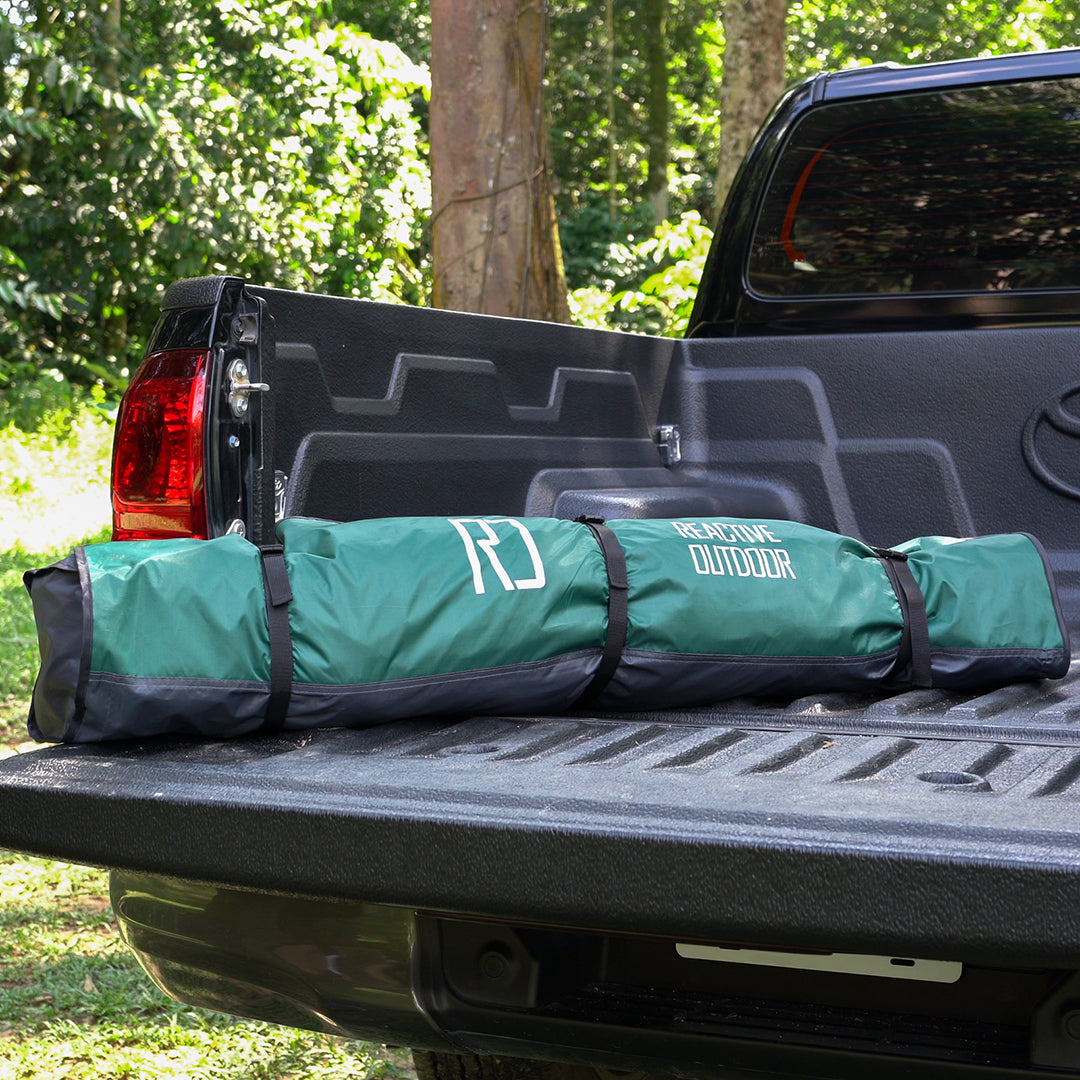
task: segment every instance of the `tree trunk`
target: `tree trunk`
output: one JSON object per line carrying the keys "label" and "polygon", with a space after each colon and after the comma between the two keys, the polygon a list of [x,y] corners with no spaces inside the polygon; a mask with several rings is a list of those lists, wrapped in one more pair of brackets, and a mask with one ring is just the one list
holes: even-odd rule
{"label": "tree trunk", "polygon": [[436,307],[568,322],[566,289],[551,187],[550,154],[542,100],[543,57],[545,41],[544,0],[431,0],[431,55],[432,91],[430,119],[432,174],[433,301]]}
{"label": "tree trunk", "polygon": [[723,11],[725,46],[721,100],[721,151],[716,183],[715,214],[719,215],[736,172],[766,114],[782,93],[785,85],[784,67],[785,55],[787,0],[725,0]]}
{"label": "tree trunk", "polygon": [[107,0],[102,9],[102,27],[104,51],[101,63],[101,76],[103,85],[114,90],[119,89],[119,58],[122,12],[122,0]]}
{"label": "tree trunk", "polygon": [[646,0],[643,13],[643,26],[646,37],[645,49],[648,75],[648,108],[646,141],[648,148],[647,175],[645,189],[658,223],[667,220],[669,207],[669,195],[667,173],[669,158],[669,121],[666,16],[667,0]]}

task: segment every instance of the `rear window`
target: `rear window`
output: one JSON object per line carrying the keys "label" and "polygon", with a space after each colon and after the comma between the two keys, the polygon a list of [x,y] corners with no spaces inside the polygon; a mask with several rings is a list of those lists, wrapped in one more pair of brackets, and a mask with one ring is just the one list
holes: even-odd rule
{"label": "rear window", "polygon": [[862,102],[847,101],[812,111],[796,126],[768,189],[751,252],[748,280],[752,291],[766,298],[1073,288],[1080,286],[1080,78],[919,93]]}

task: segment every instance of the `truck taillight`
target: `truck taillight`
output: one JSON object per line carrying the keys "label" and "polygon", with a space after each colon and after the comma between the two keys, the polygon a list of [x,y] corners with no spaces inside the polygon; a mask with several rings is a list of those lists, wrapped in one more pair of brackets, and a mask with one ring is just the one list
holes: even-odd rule
{"label": "truck taillight", "polygon": [[208,536],[204,489],[203,448],[203,419],[209,352],[192,350],[174,350],[150,355],[137,371],[121,403],[114,438],[112,474],[113,540],[148,539],[181,536]]}

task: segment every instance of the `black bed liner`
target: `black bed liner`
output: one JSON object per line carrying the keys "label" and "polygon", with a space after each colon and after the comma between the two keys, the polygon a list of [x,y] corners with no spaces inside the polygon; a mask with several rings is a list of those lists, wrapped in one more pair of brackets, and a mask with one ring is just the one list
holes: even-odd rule
{"label": "black bed liner", "polygon": [[1076,833],[1080,781],[1080,663],[1059,683],[1023,684],[976,697],[923,690],[885,698],[814,697],[783,704],[738,701],[711,709],[629,716],[499,717],[404,722],[372,728],[214,742],[174,740],[95,747],[59,747],[26,753],[0,763],[0,844],[69,859],[236,886],[569,926],[1025,965],[1080,966],[1075,914],[1080,908],[1080,849]]}

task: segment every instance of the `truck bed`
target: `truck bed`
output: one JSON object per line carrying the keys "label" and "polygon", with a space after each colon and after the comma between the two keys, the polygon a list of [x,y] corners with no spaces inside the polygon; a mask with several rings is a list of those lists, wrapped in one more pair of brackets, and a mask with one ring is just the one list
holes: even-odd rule
{"label": "truck bed", "polygon": [[[462,717],[209,742],[181,739],[41,749],[0,762],[0,846],[113,868],[113,903],[126,938],[158,983],[184,1000],[250,1016],[405,1045],[707,1077],[718,1065],[828,1077],[927,1075],[926,1062],[950,1063],[943,1076],[1011,1077],[1080,1065],[1080,850],[1074,842],[1080,782],[1080,667],[1062,681],[1013,686],[978,697],[933,691],[722,703],[706,709],[627,714]],[[918,535],[1032,531],[1048,550],[1069,627],[1080,628],[1080,487],[1074,448],[1080,422],[1074,327],[669,341],[250,288],[264,314],[248,370],[272,389],[260,398],[260,495],[248,535],[271,534],[274,479],[285,514],[350,518],[417,514],[796,519],[886,547]],[[931,961],[964,971],[955,983],[936,985],[919,974]],[[778,954],[777,968],[730,959],[741,949]],[[220,287],[174,290],[174,303],[202,302]],[[850,967],[865,962],[886,973],[870,980]],[[723,960],[686,958],[702,947]]]}

